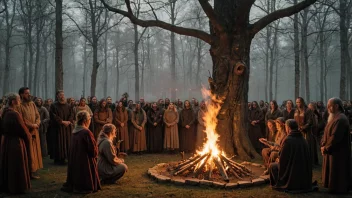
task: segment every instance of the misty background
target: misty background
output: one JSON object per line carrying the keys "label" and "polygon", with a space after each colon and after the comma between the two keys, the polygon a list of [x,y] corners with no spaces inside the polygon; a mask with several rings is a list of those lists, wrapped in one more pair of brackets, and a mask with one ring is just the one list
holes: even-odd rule
{"label": "misty background", "polygon": [[[157,28],[144,28],[135,26],[127,19],[106,10],[99,0],[63,0],[63,35],[64,39],[63,58],[65,96],[77,98],[91,96],[91,81],[94,53],[97,49],[97,65],[96,97],[101,98],[110,96],[115,100],[120,99],[122,94],[127,92],[131,99],[136,99],[135,86],[136,76],[139,76],[139,97],[143,97],[148,101],[155,101],[160,98],[171,97],[171,91],[176,90],[176,97],[182,100],[194,97],[201,99],[201,85],[208,86],[208,78],[212,71],[212,62],[209,52],[210,46],[199,39],[179,35]],[[2,0],[0,6],[0,96],[10,92],[17,92],[19,88],[25,85],[30,87],[32,95],[44,98],[55,98],[55,0]],[[346,93],[345,99],[352,99],[350,52],[352,31],[351,32],[352,0],[343,0],[345,4],[341,9],[340,1],[321,1],[298,14],[298,25],[300,77],[300,95],[308,101],[325,101],[332,96],[340,96],[341,70],[341,53],[347,60],[344,76]],[[252,43],[251,54],[249,101],[275,99],[280,102],[287,99],[294,99],[295,80],[294,21],[293,16],[274,22],[257,34]],[[172,24],[196,28],[209,32],[209,22],[198,2],[193,0],[168,0],[162,1],[134,0],[132,4],[135,15],[142,19],[150,19],[157,15],[158,19]],[[251,11],[251,23],[266,14],[293,4],[293,1],[279,0],[257,0]],[[347,34],[347,42],[341,39],[341,17],[344,17],[344,30]],[[175,59],[176,81],[171,80],[171,69]],[[106,1],[117,7],[123,7],[124,1]],[[347,49],[341,52],[341,43],[347,44]],[[138,73],[136,70],[136,62],[138,66]]]}

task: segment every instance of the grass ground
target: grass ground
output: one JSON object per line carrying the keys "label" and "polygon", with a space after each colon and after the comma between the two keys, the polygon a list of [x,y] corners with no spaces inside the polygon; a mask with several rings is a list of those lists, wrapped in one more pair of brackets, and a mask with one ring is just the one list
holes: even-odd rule
{"label": "grass ground", "polygon": [[[44,161],[44,169],[39,172],[41,179],[32,182],[32,191],[19,197],[51,197],[55,198],[62,197],[132,197],[136,198],[143,197],[195,197],[199,198],[206,197],[210,197],[214,198],[219,197],[254,197],[252,198],[262,197],[335,197],[327,193],[325,189],[321,189],[317,192],[295,195],[274,191],[267,184],[259,187],[254,187],[245,189],[225,190],[201,187],[183,186],[175,186],[171,184],[160,184],[153,181],[147,176],[147,169],[159,163],[172,161],[176,161],[180,159],[179,155],[161,154],[146,154],[142,155],[130,155],[125,161],[129,168],[129,170],[121,180],[117,183],[119,184],[103,186],[103,190],[93,194],[86,195],[68,194],[59,190],[66,179],[66,166],[57,166],[53,164],[52,160],[46,159]],[[320,177],[321,173],[321,168],[319,167],[314,169],[313,174],[313,180],[317,180],[321,187],[321,181]],[[352,192],[349,195],[337,197],[352,197]],[[4,194],[0,194],[0,197],[4,197],[9,196]]]}

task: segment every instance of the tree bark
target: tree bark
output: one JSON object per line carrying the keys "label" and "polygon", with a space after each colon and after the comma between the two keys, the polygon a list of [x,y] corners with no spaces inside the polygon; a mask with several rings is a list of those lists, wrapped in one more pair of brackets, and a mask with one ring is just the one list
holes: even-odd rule
{"label": "tree bark", "polygon": [[[171,73],[171,79],[173,83],[171,83],[171,99],[173,102],[176,98],[175,83],[176,85],[176,56],[175,37],[175,33],[173,32],[172,31],[170,36],[171,42],[171,63],[170,67]],[[176,17],[175,9],[177,0],[173,0],[170,4],[171,24],[174,25],[175,25]]]}
{"label": "tree bark", "polygon": [[108,33],[105,33],[104,44],[104,97],[107,97],[108,95],[108,64],[107,62],[108,58],[108,42],[107,44]]}
{"label": "tree bark", "polygon": [[56,45],[55,64],[55,91],[62,90],[63,90],[63,67],[62,56],[63,46],[62,27],[62,0],[56,0],[56,31],[55,29]]}
{"label": "tree bark", "polygon": [[302,29],[301,33],[302,39],[302,61],[302,69],[304,66],[304,70],[302,70],[306,73],[304,75],[305,89],[305,97],[306,101],[310,101],[310,91],[309,74],[308,55],[307,37],[308,25],[308,19],[307,19],[309,11],[307,7],[303,12],[302,23]]}
{"label": "tree bark", "polygon": [[349,53],[348,52],[348,30],[346,26],[346,0],[340,0],[340,24],[339,22],[340,28],[340,51],[341,49],[340,56],[341,60],[340,83],[340,92],[339,97],[343,100],[347,99],[346,98],[346,70],[348,62]]}
{"label": "tree bark", "polygon": [[138,27],[135,23],[134,26],[134,55],[135,73],[135,100],[138,101],[139,101],[140,96],[139,95],[139,65],[138,60],[139,62],[138,53],[138,45],[139,47],[138,38]]}
{"label": "tree bark", "polygon": [[43,97],[47,99],[49,97],[48,90],[48,81],[49,83],[48,74],[48,44],[47,39],[46,39],[43,44],[44,60],[44,80],[45,78],[44,87],[44,95]]}
{"label": "tree bark", "polygon": [[[300,65],[299,63],[300,59],[299,52],[299,46],[298,29],[298,13],[294,14],[294,52],[295,56],[294,56],[295,61],[294,66],[295,64],[295,98],[299,97],[300,95]],[[294,5],[297,5],[297,0],[294,0]]]}

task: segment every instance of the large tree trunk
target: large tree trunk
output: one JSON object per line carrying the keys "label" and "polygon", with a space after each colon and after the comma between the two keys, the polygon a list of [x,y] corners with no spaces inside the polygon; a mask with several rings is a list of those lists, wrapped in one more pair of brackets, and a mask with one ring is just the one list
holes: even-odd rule
{"label": "large tree trunk", "polygon": [[347,60],[349,56],[348,51],[348,30],[346,26],[346,0],[340,0],[340,50],[341,50],[340,54],[341,62],[340,81],[340,97],[343,101],[344,100],[346,99],[346,69],[348,65],[348,60]]}
{"label": "large tree trunk", "polygon": [[[300,54],[299,46],[298,29],[298,13],[294,14],[294,52],[295,56],[294,56],[295,61],[294,66],[295,64],[295,98],[299,97],[300,93],[300,67],[299,60],[300,62],[299,52]],[[296,5],[297,4],[297,0],[294,0],[294,4]]]}
{"label": "large tree trunk", "polygon": [[305,9],[304,9],[302,21],[302,33],[301,31],[302,39],[302,52],[303,58],[302,56],[303,61],[302,62],[302,67],[304,64],[305,73],[304,78],[305,76],[305,97],[306,101],[310,101],[310,89],[309,76],[308,53],[307,39],[308,21],[308,15],[309,9],[307,8]]}
{"label": "large tree trunk", "polygon": [[[253,147],[246,132],[248,131],[248,96],[250,65],[250,61],[249,57],[252,38],[250,33],[244,28],[247,26],[241,26],[241,23],[247,23],[246,19],[240,19],[234,16],[235,12],[229,12],[228,9],[232,9],[238,6],[236,1],[215,1],[214,6],[214,10],[218,17],[224,19],[220,21],[227,31],[220,35],[212,34],[220,39],[211,45],[210,53],[213,61],[213,79],[210,79],[211,90],[217,97],[223,101],[218,117],[217,131],[220,136],[219,141],[220,147],[225,151],[227,155],[234,155],[235,151],[241,159],[248,160],[252,157],[260,157]],[[237,12],[241,11],[236,9]]]}
{"label": "large tree trunk", "polygon": [[199,39],[197,39],[197,66],[196,81],[196,85],[197,87],[201,87],[200,79],[201,67],[201,59],[202,45],[202,41]]}
{"label": "large tree trunk", "polygon": [[46,39],[43,44],[44,58],[44,80],[45,78],[44,87],[44,94],[43,96],[46,100],[49,96],[48,91],[48,81],[49,83],[48,74],[48,44],[47,39]]}
{"label": "large tree trunk", "polygon": [[119,68],[120,64],[119,66],[119,47],[117,43],[115,47],[116,53],[115,57],[116,63],[116,97],[118,100],[119,96],[119,83],[120,85],[119,79],[120,81],[119,77],[120,73]]}
{"label": "large tree trunk", "polygon": [[139,96],[139,71],[138,54],[138,45],[139,47],[138,38],[138,26],[134,24],[134,55],[135,73],[135,100],[138,101],[140,97]]}
{"label": "large tree trunk", "polygon": [[96,82],[98,70],[99,64],[97,58],[98,60],[98,43],[97,38],[94,37],[93,40],[93,46],[92,44],[93,52],[93,63],[91,77],[91,83],[90,92],[91,96],[95,96],[96,95],[95,90],[96,92]]}
{"label": "large tree trunk", "polygon": [[324,63],[324,35],[321,31],[319,34],[319,53],[320,71],[320,82],[319,80],[320,88],[320,101],[324,101],[324,70],[325,70]]}
{"label": "large tree trunk", "polygon": [[[39,74],[39,70],[40,52],[40,27],[38,27],[39,23],[39,22],[37,23],[36,40],[36,56],[35,60],[34,77],[34,81],[33,92],[35,96],[37,96],[39,91],[39,77],[38,79]],[[41,20],[37,20],[39,21]]]}
{"label": "large tree trunk", "polygon": [[107,60],[108,58],[108,45],[107,43],[108,33],[105,33],[104,44],[104,89],[103,87],[104,93],[104,97],[107,97],[108,95],[108,66]]}
{"label": "large tree trunk", "polygon": [[63,67],[62,56],[63,46],[62,27],[62,0],[56,0],[56,31],[55,29],[56,45],[55,64],[55,91],[59,90],[63,90]]}

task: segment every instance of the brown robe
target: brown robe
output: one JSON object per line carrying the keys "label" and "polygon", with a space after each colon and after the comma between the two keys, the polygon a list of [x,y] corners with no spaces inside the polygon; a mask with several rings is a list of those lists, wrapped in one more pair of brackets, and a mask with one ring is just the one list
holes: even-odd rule
{"label": "brown robe", "polygon": [[52,146],[52,150],[50,154],[51,159],[55,159],[56,162],[61,161],[61,162],[68,158],[68,156],[70,145],[72,133],[72,127],[70,126],[66,126],[62,124],[62,121],[70,121],[73,125],[73,116],[74,116],[72,108],[67,104],[62,104],[56,101],[56,102],[51,105],[49,115],[50,113],[50,131],[47,133],[50,133],[51,140]]}
{"label": "brown robe", "polygon": [[[117,137],[120,140],[124,140],[120,145],[120,151],[125,152],[129,151],[130,147],[129,137],[128,128],[128,110],[123,107],[123,110],[118,107],[117,107],[115,111],[113,113],[113,123],[116,127],[118,132]],[[124,125],[122,128],[121,123],[124,123]]]}
{"label": "brown robe", "polygon": [[47,139],[46,134],[47,136],[47,131],[50,119],[49,113],[47,109],[45,107],[41,106],[42,107],[37,107],[38,111],[39,112],[41,121],[39,129],[40,138],[40,142],[41,148],[42,157],[46,157],[48,154],[47,143]]}
{"label": "brown robe", "polygon": [[[248,116],[249,122],[249,128],[248,135],[251,142],[253,146],[256,150],[257,152],[261,150],[262,148],[262,146],[260,142],[259,143],[259,139],[263,137],[260,125],[262,123],[264,123],[264,116],[262,112],[259,108],[255,108],[257,109],[251,109],[249,112],[249,118]],[[251,124],[252,121],[260,121],[254,125]]]}
{"label": "brown robe", "polygon": [[315,164],[318,160],[318,148],[316,140],[312,133],[313,129],[314,119],[313,113],[311,110],[307,109],[304,110],[304,112],[299,112],[299,111],[298,107],[295,112],[294,118],[296,121],[299,127],[300,128],[304,138],[306,139],[309,147],[309,153],[312,158],[311,162]]}
{"label": "brown robe", "polygon": [[123,176],[127,171],[127,166],[121,158],[120,160],[117,156],[116,148],[113,143],[114,142],[110,141],[106,134],[102,133],[99,134],[97,145],[98,143],[98,159],[97,163],[99,176],[103,184],[104,183],[113,183],[115,182]]}
{"label": "brown robe", "polygon": [[202,148],[206,139],[206,130],[204,117],[206,112],[206,109],[204,109],[200,108],[197,115],[198,124],[197,127],[197,132],[196,137],[197,135],[196,145],[196,149]]}
{"label": "brown robe", "polygon": [[[158,110],[150,109],[147,114],[148,126],[149,135],[147,140],[147,144],[150,152],[161,152],[163,148],[163,128],[162,124],[163,118],[162,110],[156,109]],[[157,123],[156,127],[155,125],[154,127],[154,123]]]}
{"label": "brown robe", "polygon": [[[142,109],[138,110],[140,111],[136,111],[136,110],[132,112],[132,116],[131,121],[134,127],[133,134],[134,139],[133,144],[132,150],[133,152],[137,152],[146,151],[147,149],[146,142],[145,125],[147,121],[147,119],[145,111]],[[142,127],[142,130],[140,130],[136,127]]]}
{"label": "brown robe", "polygon": [[309,150],[307,142],[299,131],[291,131],[289,135],[285,139],[282,146],[280,154],[279,163],[271,163],[269,168],[270,178],[270,184],[274,189],[281,190],[297,192],[306,192],[312,190],[312,165],[311,158],[309,154]]}
{"label": "brown robe", "polygon": [[80,193],[90,193],[95,192],[101,189],[99,175],[98,176],[97,164],[98,150],[96,142],[92,132],[88,129],[77,125],[73,132],[70,149],[67,171],[67,180],[63,188],[64,191]]}
{"label": "brown robe", "polygon": [[41,148],[40,141],[39,129],[36,129],[31,126],[34,124],[38,124],[36,125],[40,126],[40,116],[36,106],[34,102],[30,101],[31,102],[22,102],[18,109],[18,111],[22,116],[23,120],[32,136],[32,140],[31,147],[29,152],[31,153],[31,167],[30,165],[31,172],[35,172],[43,167]]}
{"label": "brown robe", "polygon": [[134,141],[134,125],[132,123],[132,116],[133,110],[129,108],[127,108],[128,118],[128,123],[127,121],[128,129],[129,143],[130,151],[134,150],[133,149]]}
{"label": "brown robe", "polygon": [[105,124],[109,124],[112,123],[113,118],[111,109],[106,107],[106,108],[103,109],[99,108],[95,110],[94,115],[94,123],[95,121],[94,128],[94,136],[97,141],[98,136],[100,133],[102,129]]}
{"label": "brown robe", "polygon": [[0,156],[0,189],[12,193],[22,193],[31,188],[30,177],[30,169],[29,164],[31,164],[31,156],[29,152],[32,137],[29,131],[25,125],[21,116],[18,112],[11,108],[5,108],[3,113],[2,122],[0,122],[0,125],[2,125],[2,131],[3,135],[1,139]]}
{"label": "brown robe", "polygon": [[343,113],[339,113],[328,123],[325,129],[324,134],[321,145],[325,147],[325,154],[323,155],[322,174],[322,178],[324,187],[329,188],[332,192],[339,193],[346,193],[352,185],[351,174],[351,142],[349,132],[349,123],[347,117]]}
{"label": "brown robe", "polygon": [[171,110],[165,110],[163,118],[163,120],[165,124],[164,143],[164,149],[168,149],[172,150],[180,148],[179,147],[179,138],[178,129],[179,115],[177,111]]}
{"label": "brown robe", "polygon": [[93,113],[88,105],[83,106],[85,107],[79,106],[77,106],[73,108],[74,116],[74,121],[76,118],[77,113],[81,112],[79,111],[84,111],[84,110],[88,112],[89,113],[91,117],[93,117]]}
{"label": "brown robe", "polygon": [[[195,116],[193,111],[191,108],[187,109],[185,108],[181,111],[180,116],[181,123],[180,136],[180,150],[183,151],[188,152],[192,152],[195,150],[196,136],[194,128],[195,126],[194,121],[195,123]],[[184,126],[189,125],[190,127],[188,129]]]}

